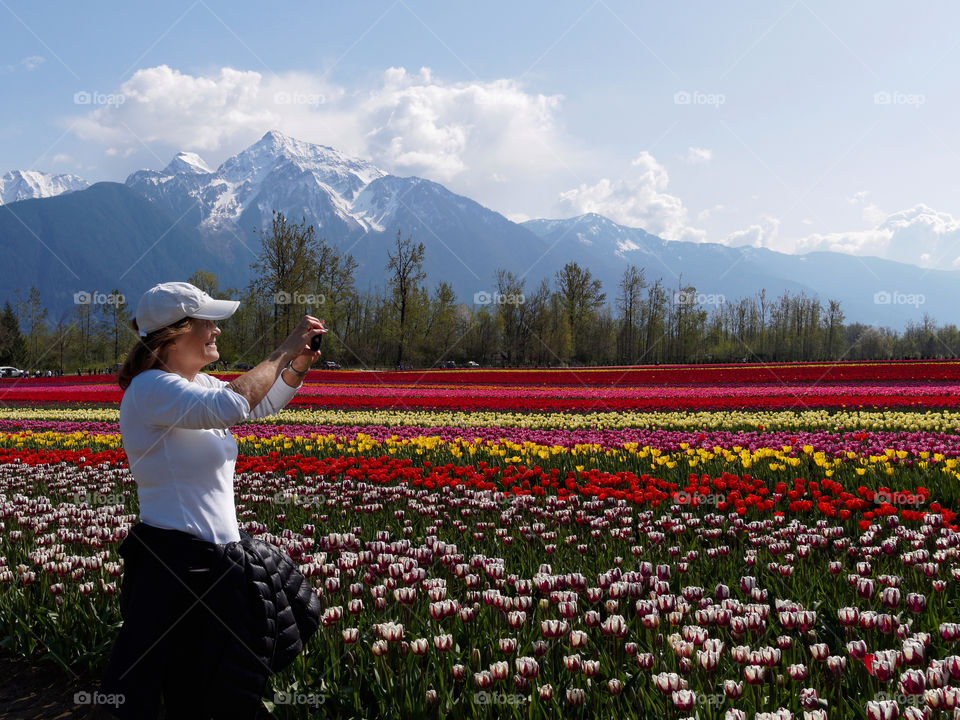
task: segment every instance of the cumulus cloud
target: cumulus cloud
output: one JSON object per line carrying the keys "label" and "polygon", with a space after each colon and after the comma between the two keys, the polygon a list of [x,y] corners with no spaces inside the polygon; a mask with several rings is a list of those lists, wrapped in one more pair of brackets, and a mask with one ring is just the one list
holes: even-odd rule
{"label": "cumulus cloud", "polygon": [[939,212],[923,204],[890,214],[873,204],[863,207],[862,216],[869,225],[868,229],[843,232],[815,233],[799,238],[784,237],[780,233],[780,220],[765,215],[759,223],[729,234],[722,242],[732,246],[764,247],[781,252],[798,254],[816,251],[828,251],[863,256],[873,256],[923,267],[950,270],[960,268],[960,221],[953,218],[949,213]]}
{"label": "cumulus cloud", "polygon": [[115,155],[130,149],[137,151],[139,145],[156,143],[200,151],[216,150],[238,136],[255,134],[282,120],[274,97],[285,90],[279,82],[271,88],[259,73],[223,68],[214,76],[192,76],[163,65],[139,70],[114,93],[99,95],[96,108],[76,121],[74,130],[79,137],[109,146]]}
{"label": "cumulus cloud", "polygon": [[925,267],[950,270],[960,266],[960,221],[954,219],[949,213],[939,212],[921,203],[909,209],[887,214],[874,205],[865,208],[863,214],[873,225],[870,229],[856,231],[813,234],[795,241],[788,250],[793,252],[830,251],[866,256],[874,256]]}
{"label": "cumulus cloud", "polygon": [[559,199],[562,212],[575,214],[596,213],[603,215],[622,225],[640,228],[669,240],[704,241],[706,232],[687,226],[687,211],[680,199],[665,192],[669,182],[667,171],[649,152],[643,151],[631,164],[633,168],[625,179],[613,180],[603,178],[593,185],[582,184],[578,187],[561,193]]}
{"label": "cumulus cloud", "polygon": [[863,208],[861,214],[862,218],[871,228],[876,226],[883,222],[887,214],[875,204],[871,203]]}
{"label": "cumulus cloud", "polygon": [[847,202],[851,204],[858,204],[862,202],[867,198],[868,192],[864,190],[855,193],[847,199]]}
{"label": "cumulus cloud", "polygon": [[544,163],[556,167],[559,159],[555,156],[558,131],[555,119],[562,97],[527,93],[515,81],[506,79],[445,85],[433,81],[428,70],[422,69],[419,75],[410,75],[402,68],[391,68],[385,75],[384,85],[366,99],[358,109],[369,129],[365,137],[370,156],[389,166],[446,180],[471,167],[498,168],[488,174],[495,182],[522,163]]}
{"label": "cumulus cloud", "polygon": [[156,153],[184,150],[202,152],[222,160],[250,144],[271,128],[302,140],[333,146],[344,152],[370,160],[390,173],[418,175],[442,182],[469,176],[479,184],[502,185],[505,177],[516,183],[531,175],[551,173],[570,159],[556,118],[563,96],[528,93],[518,82],[508,79],[454,83],[440,82],[426,67],[413,74],[402,68],[388,68],[374,87],[347,89],[308,73],[290,73],[274,76],[226,67],[207,75],[190,75],[164,65],[140,70],[118,88],[113,102],[107,101],[81,117],[74,130],[81,138],[104,144],[120,156],[127,149],[139,152],[145,143]]}
{"label": "cumulus cloud", "polygon": [[764,215],[761,224],[753,224],[749,228],[731,233],[724,239],[724,244],[735,246],[765,247],[770,249],[781,250],[778,240],[780,223],[778,219]]}
{"label": "cumulus cloud", "polygon": [[704,164],[708,162],[712,159],[712,150],[701,148],[691,146],[682,157],[682,159],[685,163],[693,165],[700,164]]}

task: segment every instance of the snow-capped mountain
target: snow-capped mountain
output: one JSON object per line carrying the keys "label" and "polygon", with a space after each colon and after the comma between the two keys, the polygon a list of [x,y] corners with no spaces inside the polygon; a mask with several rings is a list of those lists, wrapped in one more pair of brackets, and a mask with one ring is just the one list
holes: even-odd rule
{"label": "snow-capped mountain", "polygon": [[164,171],[169,176],[184,174],[185,175],[197,175],[210,174],[214,172],[203,160],[199,155],[189,152],[180,152],[171,162]]}
{"label": "snow-capped mountain", "polygon": [[271,130],[256,143],[212,170],[195,153],[179,153],[163,171],[141,170],[129,176],[125,184],[178,217],[191,216],[202,232],[212,233],[243,228],[244,233],[251,226],[264,227],[269,223],[272,210],[278,210],[295,223],[303,217],[323,233],[364,231],[372,228],[363,218],[352,215],[351,208],[360,191],[372,181],[387,174],[366,161],[350,157],[332,148],[300,141]]}
{"label": "snow-capped mountain", "polygon": [[[639,228],[625,227],[595,213],[559,220],[539,219],[517,225],[499,214],[428,179],[390,175],[365,160],[353,158],[330,147],[303,142],[274,131],[212,170],[196,153],[179,153],[164,170],[143,170],[130,175],[126,186],[166,215],[178,232],[189,233],[218,260],[210,269],[226,277],[250,275],[249,265],[258,244],[257,234],[270,228],[271,211],[280,211],[290,222],[312,224],[318,235],[358,259],[357,287],[363,290],[386,286],[387,253],[397,232],[425,243],[425,269],[431,291],[441,280],[449,283],[464,303],[495,290],[497,270],[507,269],[526,282],[525,292],[534,293],[543,280],[552,285],[557,272],[568,262],[577,262],[602,281],[609,302],[614,302],[625,267],[637,265],[651,284],[659,279],[669,293],[691,285],[706,296],[738,299],[765,290],[773,297],[785,291],[841,300],[848,319],[900,325],[929,311],[937,319],[954,321],[957,313],[953,298],[959,272],[932,271],[875,258],[861,258],[837,253],[783,254],[764,249],[706,243],[668,242]],[[925,305],[882,303],[884,297],[917,292],[924,290]],[[156,237],[145,237],[145,248],[156,244]]]}
{"label": "snow-capped mountain", "polygon": [[196,229],[227,256],[249,262],[249,249],[257,246],[256,232],[269,230],[272,210],[280,211],[291,223],[305,221],[316,229],[318,235],[352,253],[359,260],[358,281],[361,285],[383,285],[386,246],[398,230],[425,242],[429,249],[425,269],[432,275],[469,288],[468,296],[491,287],[492,258],[511,258],[527,268],[536,265],[546,246],[536,235],[466,197],[456,195],[437,183],[421,178],[392,176],[370,163],[325,146],[305,143],[271,130],[250,147],[225,161],[212,172],[196,154],[180,153],[163,171],[141,170],[128,177],[126,185],[171,215],[179,224]]}
{"label": "snow-capped mountain", "polygon": [[88,188],[89,184],[84,180],[72,174],[54,174],[36,171],[13,170],[0,177],[0,205],[26,200],[51,197]]}
{"label": "snow-capped mountain", "polygon": [[618,255],[637,250],[658,251],[664,247],[666,241],[639,228],[622,226],[603,216],[595,213],[588,213],[581,216],[568,219],[536,219],[527,221],[521,224],[535,234],[553,243],[564,239],[574,240],[583,246],[598,252],[613,251]]}

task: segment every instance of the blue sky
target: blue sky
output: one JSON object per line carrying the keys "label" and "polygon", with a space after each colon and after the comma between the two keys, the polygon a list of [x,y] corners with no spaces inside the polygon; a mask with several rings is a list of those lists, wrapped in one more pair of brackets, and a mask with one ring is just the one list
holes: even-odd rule
{"label": "blue sky", "polygon": [[0,1],[0,83],[5,101],[0,123],[0,170],[27,169],[74,173],[90,181],[121,180],[137,168],[162,168],[179,149],[197,152],[213,167],[272,129],[369,159],[388,172],[431,178],[514,219],[574,216],[590,210],[673,239],[759,245],[789,252],[832,249],[952,269],[960,266],[958,90],[960,8],[949,2],[734,2],[636,3],[611,0],[461,3],[388,0],[384,2],[236,4],[209,0],[157,4]]}

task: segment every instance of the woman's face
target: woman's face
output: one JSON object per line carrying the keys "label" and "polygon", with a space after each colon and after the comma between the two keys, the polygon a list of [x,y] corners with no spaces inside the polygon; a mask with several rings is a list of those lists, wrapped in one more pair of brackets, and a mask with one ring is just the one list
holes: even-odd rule
{"label": "woman's face", "polygon": [[172,371],[187,374],[196,372],[205,366],[219,359],[219,354],[216,344],[216,338],[221,331],[212,320],[194,319],[191,332],[181,335],[168,348],[165,363]]}

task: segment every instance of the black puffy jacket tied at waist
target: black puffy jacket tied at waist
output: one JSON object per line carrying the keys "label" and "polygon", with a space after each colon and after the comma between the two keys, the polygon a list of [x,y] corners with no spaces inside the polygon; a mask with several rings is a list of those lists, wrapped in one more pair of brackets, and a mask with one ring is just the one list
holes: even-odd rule
{"label": "black puffy jacket tied at waist", "polygon": [[[200,557],[209,568],[212,582],[201,600],[215,617],[210,622],[223,621],[225,643],[209,661],[215,665],[210,686],[221,712],[235,707],[238,718],[259,705],[269,676],[287,667],[303,649],[306,642],[319,628],[322,604],[292,560],[273,546],[242,531],[240,541],[217,545],[180,531],[161,529],[139,523],[132,528],[120,548],[126,568],[135,570],[145,560],[159,560],[181,576]],[[125,599],[121,591],[121,608],[125,617]],[[199,647],[195,651],[203,653],[205,648]]]}

